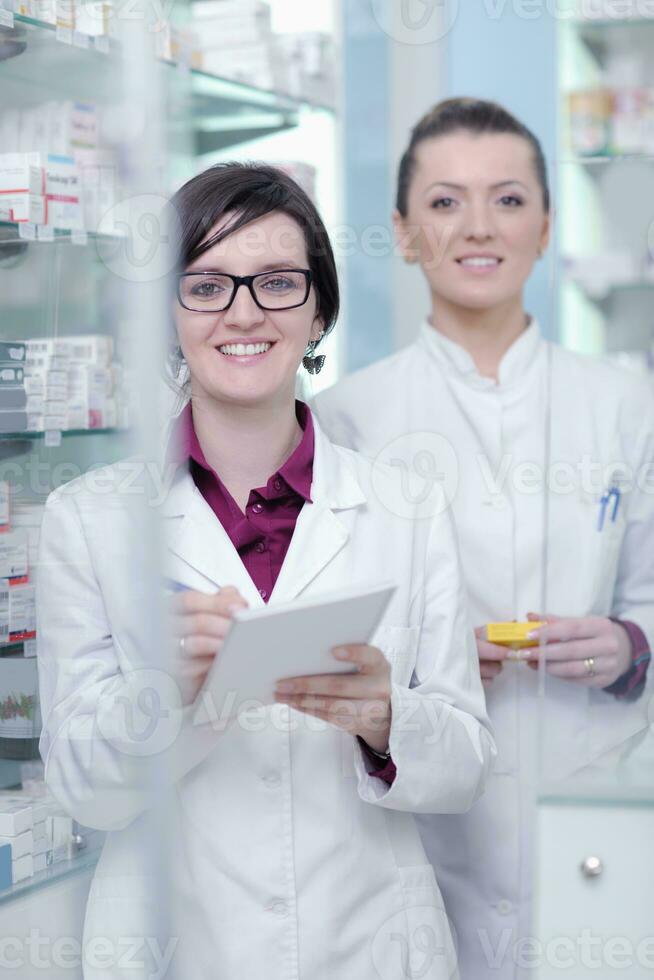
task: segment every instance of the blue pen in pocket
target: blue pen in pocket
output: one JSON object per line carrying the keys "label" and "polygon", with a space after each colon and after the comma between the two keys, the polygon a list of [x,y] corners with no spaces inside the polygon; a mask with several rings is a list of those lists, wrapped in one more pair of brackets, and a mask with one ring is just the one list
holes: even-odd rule
{"label": "blue pen in pocket", "polygon": [[613,505],[610,518],[612,523],[615,523],[621,498],[621,492],[619,487],[615,484],[604,492],[600,500],[600,509],[598,521],[598,531],[603,531],[607,509],[612,499]]}

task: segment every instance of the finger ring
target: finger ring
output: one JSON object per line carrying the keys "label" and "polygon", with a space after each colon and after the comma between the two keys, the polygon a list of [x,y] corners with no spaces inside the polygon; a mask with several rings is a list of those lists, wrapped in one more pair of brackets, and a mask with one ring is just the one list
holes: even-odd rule
{"label": "finger ring", "polygon": [[595,661],[592,657],[584,660],[584,665],[587,671],[587,675],[591,677],[595,676],[596,672],[595,667]]}

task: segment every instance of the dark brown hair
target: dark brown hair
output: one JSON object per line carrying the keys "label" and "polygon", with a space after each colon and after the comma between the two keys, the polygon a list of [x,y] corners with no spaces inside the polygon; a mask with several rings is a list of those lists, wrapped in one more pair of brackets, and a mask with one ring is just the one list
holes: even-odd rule
{"label": "dark brown hair", "polygon": [[[327,231],[315,206],[303,189],[284,171],[266,164],[230,162],[213,166],[189,180],[176,192],[171,201],[178,229],[177,271],[181,272],[200,255],[246,225],[275,211],[281,211],[296,221],[303,231],[318,304],[317,315],[323,320],[325,335],[333,328],[339,312],[339,291],[335,260]],[[233,214],[232,220],[211,237],[205,238],[223,215]]]}
{"label": "dark brown hair", "polygon": [[551,202],[546,162],[540,142],[532,132],[506,109],[494,102],[462,97],[446,100],[437,104],[422,117],[413,129],[409,144],[401,160],[399,167],[396,206],[401,216],[406,217],[408,206],[408,194],[416,163],[415,152],[418,145],[427,140],[459,131],[463,131],[478,135],[487,134],[514,134],[526,140],[532,148],[537,178],[541,186],[544,210],[549,211]]}

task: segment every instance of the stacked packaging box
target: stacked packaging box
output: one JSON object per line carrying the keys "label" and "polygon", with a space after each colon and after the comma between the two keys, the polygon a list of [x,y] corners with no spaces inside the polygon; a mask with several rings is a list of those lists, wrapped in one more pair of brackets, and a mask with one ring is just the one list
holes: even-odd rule
{"label": "stacked packaging box", "polygon": [[83,214],[80,193],[80,173],[73,157],[35,151],[0,154],[0,206],[10,221],[43,224],[62,229],[77,230],[83,228]]}
{"label": "stacked packaging box", "polygon": [[25,382],[28,394],[27,407],[27,428],[32,431],[125,427],[127,423],[124,407],[123,371],[113,360],[113,339],[106,335],[80,335],[26,341]]}
{"label": "stacked packaging box", "polygon": [[333,103],[335,84],[334,44],[330,35],[321,32],[279,34],[272,31],[270,6],[261,0],[197,0],[192,6],[193,22],[201,37],[204,70],[268,89],[280,91],[294,97],[328,105]]}
{"label": "stacked packaging box", "polygon": [[654,88],[636,85],[629,87],[610,88],[606,87],[574,91],[568,94],[568,108],[570,123],[570,137],[572,150],[582,156],[633,154],[651,154],[654,150]]}
{"label": "stacked packaging box", "polygon": [[279,68],[277,53],[272,42],[271,13],[269,5],[259,0],[201,0],[192,5],[193,23],[201,38],[203,66],[205,70],[214,74],[243,81],[265,89],[275,89],[279,81]]}
{"label": "stacked packaging box", "polygon": [[[83,831],[87,845],[100,843],[99,835],[90,832],[64,813],[59,803],[48,793],[38,795],[22,790],[2,790],[0,794],[0,888],[16,883],[44,870],[49,866],[71,858],[76,853],[75,836]],[[6,870],[2,873],[2,849],[7,846],[11,849],[11,874],[8,882]]]}
{"label": "stacked packaging box", "polygon": [[[7,482],[1,481],[0,486],[0,644],[34,640],[36,633],[36,613],[34,585],[30,577],[30,567],[36,564],[38,544],[38,533],[35,541],[33,527],[28,530],[26,507],[16,514],[10,498],[10,489]],[[42,517],[42,505],[33,505],[32,523]],[[31,649],[26,655],[31,656]]]}
{"label": "stacked packaging box", "polygon": [[26,412],[27,398],[25,386],[25,367],[26,349],[25,344],[17,342],[0,341],[0,432],[23,432],[27,427],[27,417]]}
{"label": "stacked packaging box", "polygon": [[296,98],[323,105],[333,105],[335,101],[335,51],[333,38],[329,34],[318,32],[304,32],[299,33],[275,34],[273,43],[277,53],[276,62],[280,67],[281,75],[278,85],[279,90]]}
{"label": "stacked packaging box", "polygon": [[34,872],[33,861],[33,809],[31,803],[21,796],[3,796],[0,800],[0,845],[9,845],[11,849],[11,885],[32,876]]}
{"label": "stacked packaging box", "polygon": [[73,30],[92,36],[108,35],[112,30],[113,5],[107,0],[17,0],[14,10],[20,14],[61,28]]}
{"label": "stacked packaging box", "polygon": [[10,108],[0,112],[0,146],[14,151],[0,155],[0,208],[7,220],[44,224],[70,231],[85,230],[96,232],[102,217],[113,208],[117,198],[117,164],[115,151],[99,146],[100,117],[96,105],[69,100],[62,102],[51,101],[19,110]]}

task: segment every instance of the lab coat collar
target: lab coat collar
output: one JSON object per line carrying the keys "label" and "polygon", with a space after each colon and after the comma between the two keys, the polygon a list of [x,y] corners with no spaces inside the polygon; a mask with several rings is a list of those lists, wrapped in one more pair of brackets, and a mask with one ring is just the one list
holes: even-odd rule
{"label": "lab coat collar", "polygon": [[528,326],[505,353],[500,363],[498,375],[499,386],[493,379],[482,377],[478,372],[471,355],[460,345],[448,338],[437,330],[426,320],[421,324],[419,337],[417,343],[439,362],[448,373],[454,372],[464,382],[477,389],[491,389],[500,386],[506,388],[520,382],[535,359],[543,344],[540,328],[537,320],[531,316]]}
{"label": "lab coat collar", "polygon": [[[366,498],[357,478],[355,461],[347,450],[340,450],[333,446],[314,418],[315,436],[314,470],[311,491],[312,502],[305,503],[299,516],[289,548],[269,602],[288,601],[298,595],[340,551],[349,539],[348,522],[337,516],[338,512],[347,511],[365,504]],[[263,606],[263,601],[226,532],[195,485],[187,465],[181,465],[178,471],[162,508],[169,551],[201,574],[217,587],[236,585],[250,606]]]}

